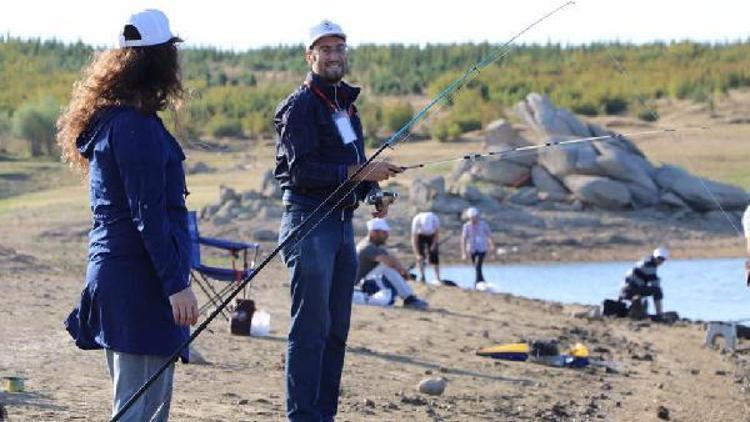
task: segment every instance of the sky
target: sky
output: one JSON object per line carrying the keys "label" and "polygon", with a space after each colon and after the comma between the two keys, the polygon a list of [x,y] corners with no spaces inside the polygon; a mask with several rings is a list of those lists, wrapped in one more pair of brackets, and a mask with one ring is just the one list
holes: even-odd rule
{"label": "sky", "polygon": [[[185,39],[187,46],[212,46],[230,50],[243,50],[265,46],[303,44],[310,26],[327,18],[341,25],[347,34],[349,45],[398,43],[411,44],[475,42],[502,43],[543,15],[563,4],[566,0],[496,0],[492,1],[462,0],[456,2],[401,0],[345,1],[333,0],[317,2],[292,0],[236,1],[222,0],[198,1],[158,0],[94,1],[88,0],[44,1],[36,0],[5,0],[0,11],[0,33],[25,38],[53,38],[67,42],[81,41],[98,46],[115,46],[120,29],[130,13],[147,8],[159,8],[169,17],[173,31]],[[685,0],[578,0],[519,38],[518,43],[542,43],[583,44],[595,41],[616,41],[640,43],[654,41],[688,40],[718,42],[750,39],[750,1],[724,0],[699,1]]]}

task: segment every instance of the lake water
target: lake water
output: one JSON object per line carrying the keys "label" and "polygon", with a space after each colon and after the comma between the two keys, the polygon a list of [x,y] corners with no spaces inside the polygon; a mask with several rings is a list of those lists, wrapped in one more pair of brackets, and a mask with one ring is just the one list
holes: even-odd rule
{"label": "lake water", "polygon": [[[724,259],[669,260],[658,269],[664,296],[664,311],[677,311],[681,317],[705,320],[736,320],[750,318],[750,289],[744,285],[744,258]],[[634,265],[633,261],[617,262],[598,262],[496,265],[484,265],[484,275],[490,285],[497,291],[525,297],[569,303],[599,305],[604,298],[616,298],[625,274]],[[445,266],[441,268],[442,278],[455,281],[462,287],[473,287],[474,269],[470,266]],[[653,302],[649,302],[649,310],[653,312]],[[433,274],[428,270],[428,277]]]}

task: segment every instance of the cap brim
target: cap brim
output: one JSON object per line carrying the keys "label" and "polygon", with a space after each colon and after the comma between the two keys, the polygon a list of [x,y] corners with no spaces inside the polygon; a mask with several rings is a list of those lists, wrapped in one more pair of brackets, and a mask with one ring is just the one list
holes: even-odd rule
{"label": "cap brim", "polygon": [[323,34],[314,39],[309,43],[308,48],[308,49],[312,49],[316,42],[323,38],[328,37],[336,37],[341,39],[346,42],[346,35],[343,33],[326,33],[328,34]]}

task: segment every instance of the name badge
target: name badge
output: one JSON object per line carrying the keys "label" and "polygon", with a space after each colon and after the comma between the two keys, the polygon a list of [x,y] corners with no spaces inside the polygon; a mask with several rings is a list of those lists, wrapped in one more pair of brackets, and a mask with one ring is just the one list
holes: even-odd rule
{"label": "name badge", "polygon": [[352,126],[351,121],[348,114],[344,111],[338,111],[333,114],[334,123],[343,142],[343,144],[347,145],[353,142],[358,138]]}

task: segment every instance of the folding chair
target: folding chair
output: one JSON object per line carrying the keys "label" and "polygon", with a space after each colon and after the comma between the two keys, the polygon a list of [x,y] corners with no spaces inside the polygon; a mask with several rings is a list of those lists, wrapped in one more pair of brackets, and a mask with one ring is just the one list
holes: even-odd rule
{"label": "folding chair", "polygon": [[[188,223],[191,242],[191,269],[190,273],[191,281],[195,282],[208,298],[208,302],[201,306],[199,310],[202,315],[212,307],[218,307],[221,303],[225,294],[232,290],[234,285],[253,272],[260,249],[260,245],[256,243],[247,243],[237,242],[220,239],[203,237],[199,235],[196,212],[191,210],[188,214]],[[202,245],[229,251],[232,265],[231,269],[206,266],[201,263],[200,249]],[[222,287],[217,289],[212,283],[213,281],[227,283]],[[254,250],[253,258],[248,261],[248,250]],[[242,257],[242,266],[238,268],[238,260]],[[222,316],[226,319],[230,319],[222,309]]]}

